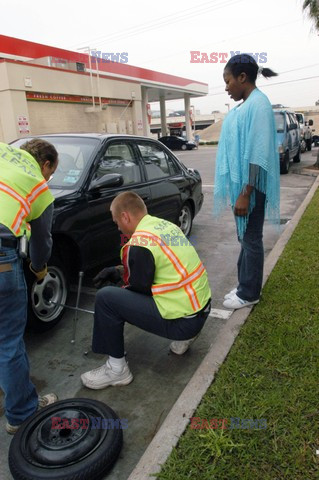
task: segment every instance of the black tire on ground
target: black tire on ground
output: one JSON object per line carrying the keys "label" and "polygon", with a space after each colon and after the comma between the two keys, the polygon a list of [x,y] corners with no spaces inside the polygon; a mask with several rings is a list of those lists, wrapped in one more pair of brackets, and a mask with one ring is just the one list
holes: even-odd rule
{"label": "black tire on ground", "polygon": [[193,211],[191,206],[189,202],[186,202],[182,207],[178,217],[178,221],[177,223],[183,232],[185,236],[189,236],[191,232],[193,219]]}
{"label": "black tire on ground", "polygon": [[[64,312],[65,308],[59,305],[66,303],[68,292],[68,276],[66,266],[59,257],[53,254],[49,262],[48,269],[48,273],[42,281],[38,282],[35,277],[25,264],[25,275],[28,292],[28,318],[27,329],[41,333],[49,330],[55,326],[61,319]],[[51,301],[57,303],[57,305],[49,302]]]}
{"label": "black tire on ground", "polygon": [[283,174],[287,174],[289,170],[290,161],[289,158],[289,152],[286,152],[284,159],[284,160],[280,165],[280,173]]}
{"label": "black tire on ground", "polygon": [[[118,457],[122,447],[123,441],[122,429],[127,427],[110,407],[101,402],[90,399],[75,398],[58,402],[39,411],[23,423],[11,442],[9,450],[9,467],[14,480],[97,480],[103,478]],[[101,420],[101,426],[107,428],[96,428],[97,424],[92,421],[92,417],[106,420],[106,425]],[[72,429],[66,427],[71,423],[72,417],[77,426]],[[63,425],[62,419],[68,419],[68,423]],[[59,417],[60,421],[52,419]]]}
{"label": "black tire on ground", "polygon": [[299,147],[298,151],[295,157],[293,157],[293,162],[295,163],[299,163],[301,159],[300,156],[301,152],[301,148]]}
{"label": "black tire on ground", "polygon": [[184,144],[181,146],[181,150],[185,151],[187,148],[188,147]]}

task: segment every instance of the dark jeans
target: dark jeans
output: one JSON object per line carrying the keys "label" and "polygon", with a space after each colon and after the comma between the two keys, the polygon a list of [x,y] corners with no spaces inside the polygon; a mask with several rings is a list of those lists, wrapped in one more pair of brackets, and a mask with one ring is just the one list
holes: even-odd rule
{"label": "dark jeans", "polygon": [[37,410],[38,402],[38,395],[34,386],[30,379],[29,364],[23,337],[27,319],[27,294],[22,262],[14,248],[0,247],[0,367],[0,388],[4,393],[5,416],[11,425],[19,425]]}
{"label": "dark jeans", "polygon": [[263,228],[265,212],[265,194],[256,190],[256,205],[249,217],[248,225],[241,244],[241,249],[237,264],[238,274],[238,280],[239,284],[237,288],[237,296],[244,300],[253,301],[259,299],[262,286],[264,258],[263,237]]}
{"label": "dark jeans", "polygon": [[100,353],[107,354],[116,358],[120,358],[124,356],[124,329],[125,321],[144,330],[162,337],[174,340],[184,340],[189,339],[197,335],[202,328],[210,312],[210,301],[202,311],[190,318],[185,317],[172,320],[166,320],[162,318],[157,308],[153,297],[145,295],[122,288],[110,286],[98,291],[95,303],[95,308],[92,350],[96,353]]}

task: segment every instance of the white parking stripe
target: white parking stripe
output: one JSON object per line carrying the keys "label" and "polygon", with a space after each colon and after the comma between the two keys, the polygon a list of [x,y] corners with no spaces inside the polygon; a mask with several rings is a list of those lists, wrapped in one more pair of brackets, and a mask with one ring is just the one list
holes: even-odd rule
{"label": "white parking stripe", "polygon": [[211,309],[211,311],[209,315],[209,317],[217,318],[221,319],[226,320],[230,317],[233,312],[233,311],[226,310],[220,309]]}

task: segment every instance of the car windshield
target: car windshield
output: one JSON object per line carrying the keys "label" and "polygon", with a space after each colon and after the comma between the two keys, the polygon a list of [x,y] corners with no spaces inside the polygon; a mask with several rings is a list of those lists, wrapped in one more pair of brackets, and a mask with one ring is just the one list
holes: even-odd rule
{"label": "car windshield", "polygon": [[297,117],[299,123],[302,124],[304,123],[303,115],[301,114],[296,113],[296,117]]}
{"label": "car windshield", "polygon": [[280,112],[275,112],[275,119],[277,132],[282,133],[284,132],[284,128],[285,124],[284,114]]}
{"label": "car windshield", "polygon": [[[79,183],[81,178],[87,169],[89,160],[100,141],[98,139],[82,137],[50,137],[41,137],[39,138],[46,140],[54,145],[58,152],[59,156],[59,164],[49,184],[50,188],[63,189],[72,189]],[[31,138],[24,138],[10,144],[18,148]]]}

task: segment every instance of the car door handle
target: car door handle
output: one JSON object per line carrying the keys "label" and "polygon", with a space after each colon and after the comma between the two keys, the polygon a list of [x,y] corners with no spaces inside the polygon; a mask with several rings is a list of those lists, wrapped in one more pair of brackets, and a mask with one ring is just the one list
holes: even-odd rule
{"label": "car door handle", "polygon": [[146,201],[150,199],[150,196],[148,195],[143,195],[145,196],[141,195],[141,199],[142,197],[143,201]]}

